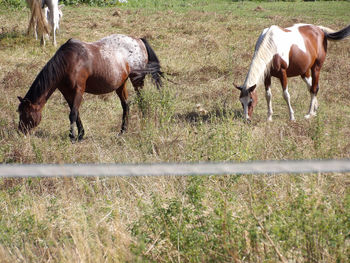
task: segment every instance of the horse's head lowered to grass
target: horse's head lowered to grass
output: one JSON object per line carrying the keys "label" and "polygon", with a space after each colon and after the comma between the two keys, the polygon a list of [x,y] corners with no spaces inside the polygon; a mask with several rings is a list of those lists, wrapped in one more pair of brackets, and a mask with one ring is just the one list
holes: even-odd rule
{"label": "horse's head lowered to grass", "polygon": [[18,98],[20,102],[18,109],[19,117],[19,127],[18,125],[19,130],[25,134],[26,134],[32,129],[39,125],[42,116],[41,113],[41,108],[39,105],[35,105],[30,102],[29,99],[23,99],[22,97],[18,97]]}
{"label": "horse's head lowered to grass", "polygon": [[[54,56],[50,59],[37,76],[24,98],[19,97],[20,103],[18,108],[19,116],[19,130],[26,134],[41,122],[41,111],[47,101],[55,90],[57,89],[62,93],[70,108],[69,121],[70,119],[70,133],[69,135],[72,140],[81,140],[85,134],[79,113],[79,109],[83,96],[85,92],[97,95],[116,92],[120,99],[123,110],[121,133],[127,130],[129,113],[128,94],[126,87],[126,83],[129,78],[137,92],[143,87],[146,74],[150,74],[155,84],[158,88],[162,85],[161,78],[162,74],[159,61],[155,53],[149,44],[145,39],[134,38],[125,35],[115,34],[104,38],[95,42],[83,42],[76,39],[70,39],[58,49]],[[78,131],[78,135],[76,136],[74,125],[76,124]]]}

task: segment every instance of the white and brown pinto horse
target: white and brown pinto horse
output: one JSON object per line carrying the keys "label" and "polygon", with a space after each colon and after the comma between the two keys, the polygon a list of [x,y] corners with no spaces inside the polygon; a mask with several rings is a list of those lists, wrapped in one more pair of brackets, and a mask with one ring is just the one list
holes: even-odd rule
{"label": "white and brown pinto horse", "polygon": [[255,50],[251,64],[243,86],[239,87],[235,85],[241,92],[239,98],[243,108],[245,118],[249,120],[257,103],[257,96],[255,88],[264,82],[266,93],[266,97],[268,109],[268,115],[267,119],[271,122],[273,113],[271,100],[272,96],[270,87],[271,83],[271,76],[278,78],[280,80],[283,90],[283,96],[288,105],[290,120],[294,120],[294,112],[291,106],[287,82],[287,77],[301,76],[307,85],[311,96],[310,108],[305,118],[309,118],[315,115],[318,105],[316,96],[319,89],[318,83],[320,71],[326,57],[327,47],[327,40],[331,40],[335,41],[343,39],[350,35],[350,25],[339,31],[335,32],[328,28],[306,24],[296,24],[291,27],[283,28],[274,25],[263,30],[256,43]]}
{"label": "white and brown pinto horse", "polygon": [[38,39],[38,32],[40,36],[42,44],[45,45],[45,36],[48,36],[50,32],[52,32],[53,38],[53,43],[55,47],[57,45],[56,38],[56,32],[59,28],[59,22],[63,15],[61,8],[58,5],[58,0],[26,0],[28,5],[31,10],[31,16],[28,27],[27,34],[29,33],[32,28],[34,32],[35,39]]}
{"label": "white and brown pinto horse", "polygon": [[[153,50],[145,39],[138,39],[123,35],[116,34],[104,38],[96,42],[89,43],[80,41],[75,39],[70,39],[58,49],[54,56],[48,61],[36,78],[24,98],[19,97],[20,103],[18,108],[19,116],[19,130],[26,134],[28,132],[39,124],[41,120],[41,112],[45,104],[55,90],[57,89],[62,93],[70,108],[69,121],[70,119],[70,133],[69,135],[72,140],[81,140],[84,135],[84,130],[79,114],[79,109],[83,96],[85,92],[93,94],[105,94],[115,91],[120,99],[123,110],[121,133],[127,130],[129,108],[127,100],[128,94],[126,84],[129,77],[136,91],[143,87],[145,75],[150,73],[158,89],[161,85],[161,79],[162,74],[158,58]],[[76,136],[74,128],[76,123],[78,134],[76,138]]]}

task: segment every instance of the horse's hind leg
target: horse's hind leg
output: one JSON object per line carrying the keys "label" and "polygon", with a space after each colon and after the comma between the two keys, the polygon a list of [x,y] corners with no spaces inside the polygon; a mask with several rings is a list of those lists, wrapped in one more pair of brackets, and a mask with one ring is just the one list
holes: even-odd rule
{"label": "horse's hind leg", "polygon": [[305,118],[310,118],[310,116],[315,115],[316,115],[316,113],[318,106],[317,98],[314,96],[311,90],[312,86],[312,79],[310,71],[308,71],[303,75],[301,76],[303,80],[306,84],[307,86],[307,90],[309,91],[311,98],[309,113],[306,116],[305,114]]}
{"label": "horse's hind leg", "polygon": [[37,25],[37,21],[35,21],[33,27],[34,34],[35,40],[38,40]]}
{"label": "horse's hind leg", "polygon": [[137,95],[140,96],[140,90],[143,88],[144,84],[145,75],[144,74],[140,75],[131,73],[129,76],[135,91],[136,91]]}
{"label": "horse's hind leg", "polygon": [[[305,118],[308,119],[311,117],[316,115],[316,111],[318,107],[317,95],[319,88],[318,81],[319,83],[319,76],[322,63],[316,61],[311,70],[312,77],[312,81],[309,89],[311,98],[310,104],[309,111],[307,115],[305,115]],[[307,83],[308,85],[309,87],[309,83]]]}
{"label": "horse's hind leg", "polygon": [[122,134],[125,132],[126,132],[128,125],[129,107],[127,100],[128,98],[128,93],[126,87],[126,81],[125,81],[122,86],[117,89],[116,92],[120,99],[123,110],[122,123],[120,134]]}
{"label": "horse's hind leg", "polygon": [[53,39],[53,45],[56,46],[57,46],[56,37],[56,30],[58,26],[57,27],[58,23],[58,12],[57,14],[55,13],[59,10],[55,11],[57,10],[52,10],[51,21],[50,21],[52,29]]}

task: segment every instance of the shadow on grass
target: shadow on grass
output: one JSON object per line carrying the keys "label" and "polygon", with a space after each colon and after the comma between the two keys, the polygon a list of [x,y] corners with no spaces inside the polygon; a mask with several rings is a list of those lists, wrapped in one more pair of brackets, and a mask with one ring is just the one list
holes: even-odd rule
{"label": "shadow on grass", "polygon": [[231,118],[236,120],[241,119],[243,118],[242,111],[243,110],[233,109],[214,109],[206,114],[202,114],[198,112],[194,111],[189,112],[184,114],[179,114],[175,115],[175,118],[181,121],[185,121],[191,124],[195,124],[201,122],[212,123],[214,119],[218,119]]}

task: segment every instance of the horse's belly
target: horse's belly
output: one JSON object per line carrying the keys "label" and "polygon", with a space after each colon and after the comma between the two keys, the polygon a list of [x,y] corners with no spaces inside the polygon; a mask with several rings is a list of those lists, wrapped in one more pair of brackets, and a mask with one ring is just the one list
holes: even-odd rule
{"label": "horse's belly", "polygon": [[305,74],[308,70],[310,67],[311,66],[307,63],[300,63],[299,61],[295,61],[291,60],[289,66],[287,70],[287,76],[289,77],[293,77]]}
{"label": "horse's belly", "polygon": [[305,74],[312,65],[314,60],[312,55],[310,51],[306,52],[305,52],[297,47],[296,45],[292,45],[289,55],[289,64],[287,70],[287,75],[288,77],[292,77]]}
{"label": "horse's belly", "polygon": [[104,94],[112,92],[119,88],[121,85],[121,83],[117,83],[114,81],[108,80],[101,78],[93,77],[87,78],[85,92],[98,95],[100,94]]}

